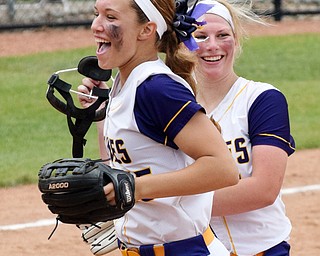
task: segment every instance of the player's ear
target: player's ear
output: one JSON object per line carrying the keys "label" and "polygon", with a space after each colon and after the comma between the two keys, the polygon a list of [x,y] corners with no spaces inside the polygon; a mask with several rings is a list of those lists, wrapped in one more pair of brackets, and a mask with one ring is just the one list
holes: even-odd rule
{"label": "player's ear", "polygon": [[156,23],[152,22],[147,22],[142,28],[139,34],[138,39],[143,40],[149,39],[149,38],[153,36],[157,33],[156,28],[157,30],[157,26]]}

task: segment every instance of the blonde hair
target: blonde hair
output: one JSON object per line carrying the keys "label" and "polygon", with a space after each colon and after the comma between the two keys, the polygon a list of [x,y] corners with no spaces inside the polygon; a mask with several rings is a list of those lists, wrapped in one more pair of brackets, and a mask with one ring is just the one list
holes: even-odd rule
{"label": "blonde hair", "polygon": [[244,40],[248,38],[248,35],[244,27],[245,24],[258,23],[256,24],[267,25],[269,24],[265,21],[258,15],[253,12],[252,7],[253,4],[251,0],[245,0],[243,3],[243,0],[240,4],[239,1],[235,0],[234,2],[223,0],[215,0],[218,2],[222,4],[229,10],[234,26],[234,32],[236,41],[238,46],[237,51],[237,57],[238,55],[239,57],[242,52],[242,45]]}
{"label": "blonde hair", "polygon": [[[196,94],[196,89],[195,82],[192,76],[192,71],[195,65],[195,61],[192,53],[186,50],[183,44],[179,42],[179,41],[173,28],[173,22],[175,15],[175,2],[172,0],[151,0],[154,6],[156,7],[163,17],[167,25],[167,30],[162,36],[161,41],[158,36],[156,44],[159,52],[165,54],[165,63],[173,72],[181,77],[186,80],[193,90]],[[133,4],[132,7],[135,9],[138,15],[138,22],[143,23],[148,22],[148,19],[138,6],[132,0]]]}

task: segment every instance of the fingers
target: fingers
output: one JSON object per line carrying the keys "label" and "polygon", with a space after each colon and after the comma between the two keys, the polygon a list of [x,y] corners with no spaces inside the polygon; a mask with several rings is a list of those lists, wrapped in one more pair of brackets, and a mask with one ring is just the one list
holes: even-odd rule
{"label": "fingers", "polygon": [[108,183],[105,187],[104,185],[104,190],[106,197],[107,200],[110,205],[116,205],[115,197],[115,193],[113,184],[112,183]]}
{"label": "fingers", "polygon": [[[95,86],[101,88],[106,88],[106,87],[105,83],[101,81],[97,81],[86,77],[82,81],[82,85],[79,85],[78,87],[78,91],[84,94],[91,95],[91,93],[93,89]],[[78,98],[81,105],[85,108],[89,107],[89,106],[97,99],[82,95],[78,95]]]}
{"label": "fingers", "polygon": [[93,80],[93,79],[86,77],[82,80],[83,85],[87,87],[90,91],[92,90],[94,86],[98,87],[102,89],[106,89],[107,88],[106,84],[102,81]]}
{"label": "fingers", "polygon": [[[82,107],[86,108],[90,106],[95,100],[96,99],[86,96],[77,94],[78,98],[78,99]],[[78,91],[84,94],[90,95],[91,90],[87,87],[84,85],[79,85],[78,87]]]}

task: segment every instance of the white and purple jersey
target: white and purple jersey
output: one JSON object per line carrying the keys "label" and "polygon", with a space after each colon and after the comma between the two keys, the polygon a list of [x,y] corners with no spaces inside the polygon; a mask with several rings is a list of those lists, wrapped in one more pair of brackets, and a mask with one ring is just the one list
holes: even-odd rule
{"label": "white and purple jersey", "polygon": [[[250,81],[240,77],[235,83],[222,101],[208,116],[213,118],[220,124],[222,131],[222,135],[236,161],[241,179],[252,176],[252,162],[251,155],[252,147],[258,145],[270,145],[278,147],[284,150],[289,155],[294,152],[294,141],[290,134],[290,129],[287,103],[283,94],[277,89],[269,84]],[[226,247],[239,255],[252,255],[265,250],[283,241],[288,239],[291,229],[291,224],[285,213],[285,207],[279,195],[273,204],[267,207],[245,213],[221,217],[212,217],[210,223],[219,239],[223,242]]]}
{"label": "white and purple jersey", "polygon": [[[150,61],[139,65],[132,72],[120,91],[119,75],[116,78],[110,94],[110,99],[107,109],[104,133],[106,144],[110,152],[112,167],[131,172],[137,176],[159,174],[179,170],[190,164],[194,161],[179,149],[173,141],[175,137],[197,111],[204,111],[202,107],[197,103],[190,87],[183,79],[173,73],[160,59],[156,61]],[[203,234],[210,223],[213,192],[196,195],[173,197],[146,200],[136,202],[135,206],[121,218],[116,221],[115,225],[118,238],[129,246],[136,247],[147,244],[161,244],[188,238]]]}

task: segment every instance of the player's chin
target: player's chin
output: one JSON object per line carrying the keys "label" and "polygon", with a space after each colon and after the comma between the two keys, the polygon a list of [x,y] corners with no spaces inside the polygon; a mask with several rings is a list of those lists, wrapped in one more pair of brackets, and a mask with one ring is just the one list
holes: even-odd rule
{"label": "player's chin", "polygon": [[108,70],[106,69],[112,69],[114,67],[112,59],[112,57],[110,57],[110,56],[106,54],[107,55],[97,55],[98,62],[98,66],[102,69]]}

